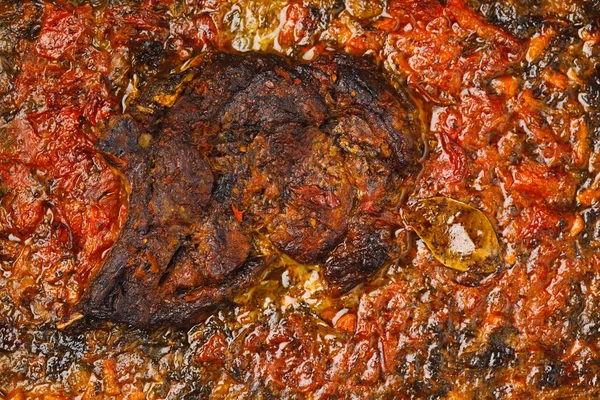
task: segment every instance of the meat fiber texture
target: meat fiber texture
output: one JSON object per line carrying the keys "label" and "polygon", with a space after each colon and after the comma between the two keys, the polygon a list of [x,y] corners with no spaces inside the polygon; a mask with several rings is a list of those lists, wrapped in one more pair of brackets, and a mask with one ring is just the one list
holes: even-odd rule
{"label": "meat fiber texture", "polygon": [[129,185],[129,212],[120,237],[74,309],[86,316],[144,327],[156,325],[189,326],[204,318],[206,311],[231,300],[240,290],[256,283],[268,268],[284,255],[300,263],[319,264],[331,293],[342,294],[374,274],[389,261],[398,258],[398,247],[393,234],[397,227],[397,213],[403,186],[417,167],[419,125],[415,108],[405,94],[392,87],[368,60],[344,56],[323,57],[310,64],[292,65],[285,59],[275,55],[207,53],[197,65],[183,73],[149,85],[131,105],[129,113],[112,119],[105,138],[97,145],[112,165],[122,172]]}

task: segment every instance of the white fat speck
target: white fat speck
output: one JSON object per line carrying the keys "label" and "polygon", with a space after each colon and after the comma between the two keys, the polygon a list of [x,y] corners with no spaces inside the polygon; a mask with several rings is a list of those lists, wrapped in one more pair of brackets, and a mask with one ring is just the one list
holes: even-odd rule
{"label": "white fat speck", "polygon": [[283,287],[287,288],[291,285],[290,284],[289,270],[287,270],[283,272],[281,276],[281,280]]}
{"label": "white fat speck", "polygon": [[314,46],[307,51],[304,54],[302,58],[305,60],[309,61],[313,60],[316,56],[315,50],[317,49]]}
{"label": "white fat speck", "polygon": [[450,240],[449,244],[450,250],[461,255],[464,255],[472,253],[476,250],[476,246],[471,239],[463,225],[456,223],[458,224],[454,224],[449,228]]}
{"label": "white fat speck", "polygon": [[442,107],[434,107],[432,111],[432,114],[430,124],[430,130],[432,131],[436,131],[438,123],[439,123],[439,119],[441,112],[446,110],[446,108]]}

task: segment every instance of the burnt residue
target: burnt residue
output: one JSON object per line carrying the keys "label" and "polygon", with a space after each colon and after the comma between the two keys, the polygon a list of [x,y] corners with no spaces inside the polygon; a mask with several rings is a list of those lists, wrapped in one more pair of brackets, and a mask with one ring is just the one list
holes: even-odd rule
{"label": "burnt residue", "polygon": [[540,6],[539,1],[533,0],[515,0],[513,1],[484,1],[478,4],[480,2],[473,2],[473,7],[478,7],[480,11],[490,23],[500,26],[510,32],[517,37],[523,39],[533,35],[542,24],[544,20]]}

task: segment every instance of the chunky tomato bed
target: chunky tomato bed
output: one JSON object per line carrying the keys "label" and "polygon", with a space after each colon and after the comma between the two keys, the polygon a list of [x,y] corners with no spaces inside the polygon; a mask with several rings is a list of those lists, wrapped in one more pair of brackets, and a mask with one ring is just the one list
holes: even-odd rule
{"label": "chunky tomato bed", "polygon": [[[600,232],[599,228],[600,170],[600,18],[598,2],[417,0],[321,1],[71,1],[7,1],[0,5],[0,392],[0,398],[143,397],[410,398],[589,398],[598,396],[600,319]],[[338,298],[325,294],[319,268],[284,260],[258,286],[239,294],[233,306],[220,309],[188,332],[164,329],[148,332],[111,324],[57,326],[81,296],[81,289],[98,270],[119,235],[127,214],[128,184],[94,147],[111,117],[126,112],[132,101],[154,79],[184,70],[205,50],[274,52],[302,62],[332,51],[369,56],[385,71],[390,81],[407,87],[420,112],[427,150],[409,195],[419,199],[443,195],[480,209],[491,222],[502,246],[503,268],[475,285],[458,279],[458,272],[444,267],[409,229],[396,232],[407,244],[405,258],[383,269],[375,279]]]}

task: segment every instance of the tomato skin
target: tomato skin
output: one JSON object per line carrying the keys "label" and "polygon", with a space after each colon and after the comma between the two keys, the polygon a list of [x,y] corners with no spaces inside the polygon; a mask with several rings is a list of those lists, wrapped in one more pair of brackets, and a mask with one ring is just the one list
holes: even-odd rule
{"label": "tomato skin", "polygon": [[62,57],[68,51],[73,48],[84,32],[85,27],[81,20],[87,13],[90,17],[91,7],[84,10],[80,8],[80,12],[76,15],[64,9],[57,9],[51,5],[45,8],[44,22],[40,34],[35,47],[35,51],[39,56],[56,60]]}
{"label": "tomato skin", "polygon": [[312,12],[310,7],[300,2],[291,2],[287,7],[285,18],[278,36],[278,42],[280,46],[305,45],[309,45],[313,43],[313,36],[317,28],[316,13]]}

